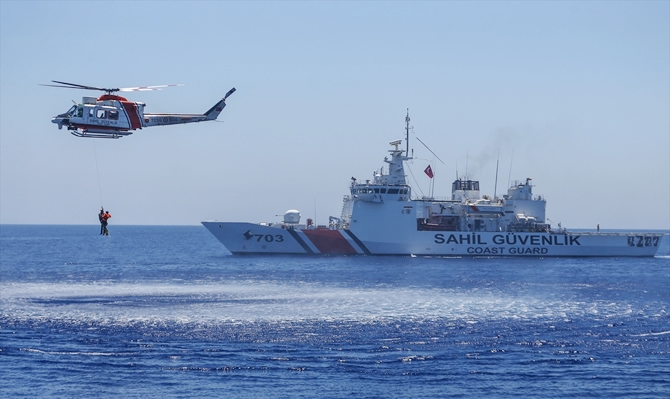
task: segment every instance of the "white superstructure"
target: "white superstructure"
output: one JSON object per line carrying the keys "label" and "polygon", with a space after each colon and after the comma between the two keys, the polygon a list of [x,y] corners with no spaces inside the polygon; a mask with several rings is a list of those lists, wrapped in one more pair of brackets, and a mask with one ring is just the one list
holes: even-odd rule
{"label": "white superstructure", "polygon": [[[480,195],[479,181],[458,179],[452,183],[452,195],[450,200],[436,200],[432,198],[413,198],[411,186],[407,183],[404,165],[409,158],[409,144],[404,151],[400,147],[402,140],[391,141],[390,157],[385,157],[386,168],[374,173],[373,179],[362,182],[352,178],[349,195],[344,195],[341,217],[331,217],[329,226],[315,226],[309,218],[306,224],[300,224],[300,213],[296,210],[287,211],[281,223],[250,223],[206,221],[201,223],[233,254],[303,254],[457,256],[655,256],[663,233],[614,233],[553,231],[545,216],[546,202],[543,197],[533,197],[531,179],[514,183],[500,199]],[[409,124],[406,128],[406,144],[409,137]]]}

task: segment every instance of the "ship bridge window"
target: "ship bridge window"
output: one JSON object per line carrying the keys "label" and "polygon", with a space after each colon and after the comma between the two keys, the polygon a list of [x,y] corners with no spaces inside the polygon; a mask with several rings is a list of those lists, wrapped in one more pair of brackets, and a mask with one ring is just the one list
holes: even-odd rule
{"label": "ship bridge window", "polygon": [[388,194],[397,194],[399,193],[399,189],[395,188],[391,189],[388,189]]}
{"label": "ship bridge window", "polygon": [[96,112],[96,117],[99,119],[106,119],[107,115],[107,111],[103,109],[98,109]]}

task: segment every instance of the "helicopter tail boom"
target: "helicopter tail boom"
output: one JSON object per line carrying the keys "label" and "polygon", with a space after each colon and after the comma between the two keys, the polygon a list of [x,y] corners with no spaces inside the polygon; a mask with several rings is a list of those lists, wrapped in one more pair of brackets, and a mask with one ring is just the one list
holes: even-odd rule
{"label": "helicopter tail boom", "polygon": [[225,100],[237,89],[233,88],[226,93],[226,95],[207,111],[203,114],[144,114],[144,127],[164,125],[182,124],[206,121],[216,120],[219,115],[226,105]]}
{"label": "helicopter tail boom", "polygon": [[227,92],[225,96],[204,114],[208,120],[215,120],[226,105],[225,100],[232,94],[237,90],[233,87],[232,89]]}
{"label": "helicopter tail boom", "polygon": [[216,120],[218,116],[226,105],[224,99],[219,100],[214,106],[204,113],[206,120]]}

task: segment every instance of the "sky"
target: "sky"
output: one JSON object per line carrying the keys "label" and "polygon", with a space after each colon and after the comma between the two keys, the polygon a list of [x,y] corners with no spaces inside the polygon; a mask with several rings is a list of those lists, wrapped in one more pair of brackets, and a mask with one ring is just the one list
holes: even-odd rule
{"label": "sky", "polygon": [[[567,228],[670,229],[670,1],[370,2],[240,2],[4,1],[0,1],[0,224],[96,224],[101,204],[112,213],[111,225],[196,225],[205,220],[262,222],[278,220],[291,208],[321,224],[339,214],[352,177],[368,180],[382,165],[391,141],[404,138],[405,116],[409,109],[414,160],[409,162],[409,179],[416,195],[430,195],[431,180],[422,172],[429,163],[434,171],[434,197],[448,197],[456,176],[480,180],[482,194],[503,194],[512,181],[533,178],[534,194],[546,197],[548,220]],[[101,87],[184,84],[155,92],[126,93],[129,100],[146,102],[146,112],[204,113],[232,87],[237,88],[217,122],[146,128],[120,140],[80,139],[51,123],[51,118],[95,92],[39,86],[55,80]]]}

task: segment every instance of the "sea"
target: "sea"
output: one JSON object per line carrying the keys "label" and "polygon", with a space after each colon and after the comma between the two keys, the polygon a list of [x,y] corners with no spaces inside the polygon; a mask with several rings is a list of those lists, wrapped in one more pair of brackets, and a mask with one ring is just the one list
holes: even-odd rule
{"label": "sea", "polygon": [[0,225],[0,398],[56,397],[191,398],[201,397],[286,398],[411,398],[415,397],[670,398],[670,237],[664,237],[656,258],[463,258],[343,256],[233,256],[202,226],[112,226],[108,237],[99,235],[99,226]]}

